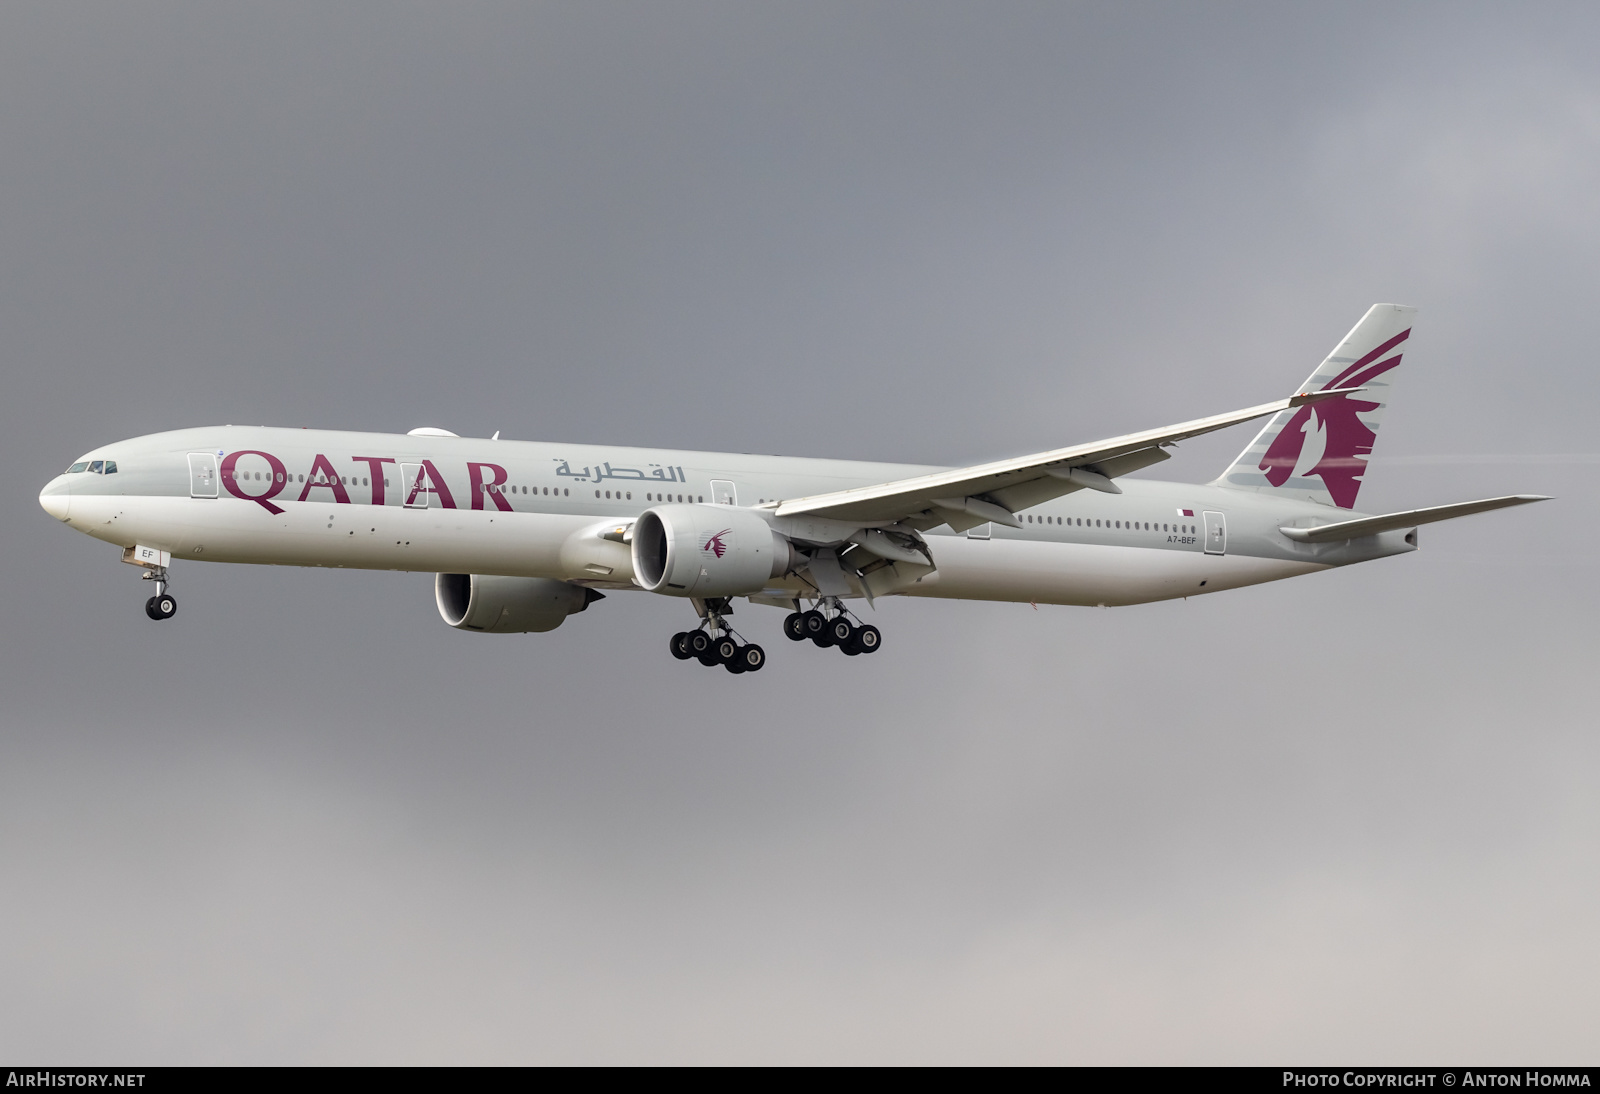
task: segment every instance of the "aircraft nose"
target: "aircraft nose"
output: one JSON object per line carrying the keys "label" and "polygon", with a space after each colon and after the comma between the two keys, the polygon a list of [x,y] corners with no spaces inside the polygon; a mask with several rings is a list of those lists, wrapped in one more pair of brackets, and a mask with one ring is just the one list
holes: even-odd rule
{"label": "aircraft nose", "polygon": [[45,511],[60,521],[68,521],[70,513],[70,500],[69,483],[66,475],[57,477],[44,487],[39,496],[40,504]]}

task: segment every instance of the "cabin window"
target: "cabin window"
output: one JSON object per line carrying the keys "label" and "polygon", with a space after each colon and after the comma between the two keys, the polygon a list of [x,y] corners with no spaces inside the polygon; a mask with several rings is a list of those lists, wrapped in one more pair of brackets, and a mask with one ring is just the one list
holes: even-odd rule
{"label": "cabin window", "polygon": [[625,501],[626,500],[631,500],[631,492],[627,492]]}

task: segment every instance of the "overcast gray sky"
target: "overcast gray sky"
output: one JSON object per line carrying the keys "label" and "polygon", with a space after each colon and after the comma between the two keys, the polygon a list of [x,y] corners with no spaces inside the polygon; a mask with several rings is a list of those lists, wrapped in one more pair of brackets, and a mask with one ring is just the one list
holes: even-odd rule
{"label": "overcast gray sky", "polygon": [[[1593,1062],[1600,1020],[1600,818],[1595,564],[1600,253],[1600,12],[1583,4],[49,4],[0,8],[0,488],[7,576],[0,595],[0,1057],[31,1062]],[[151,625],[135,570],[39,511],[36,491],[80,452],[114,439],[217,421],[403,430],[958,463],[1148,428],[1286,395],[1374,301],[1418,305],[1417,332],[1361,503],[1372,512],[1525,491],[1560,501],[1425,529],[1418,554],[1215,597],[1108,611],[892,600],[878,605],[883,653],[855,660],[781,641],[777,610],[742,607],[737,622],[775,655],[767,672],[739,679],[671,660],[665,638],[692,618],[682,603],[618,594],[545,636],[462,635],[437,619],[429,577],[180,564],[177,619]],[[1161,477],[1208,481],[1249,439],[1248,428],[1186,444]]]}

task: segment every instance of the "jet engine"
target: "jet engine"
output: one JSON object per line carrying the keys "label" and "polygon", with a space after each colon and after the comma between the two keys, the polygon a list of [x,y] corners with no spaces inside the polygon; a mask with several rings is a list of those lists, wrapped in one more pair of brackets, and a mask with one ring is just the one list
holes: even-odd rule
{"label": "jet engine", "polygon": [[584,611],[592,601],[602,598],[603,594],[558,580],[541,578],[440,573],[436,575],[436,601],[440,614],[446,623],[455,628],[490,633],[549,632],[559,626],[568,615]]}
{"label": "jet engine", "polygon": [[657,506],[642,513],[633,526],[631,541],[634,581],[644,589],[666,595],[701,598],[746,595],[763,589],[772,578],[783,575],[803,560],[785,537],[774,532],[764,519],[749,510],[723,505],[686,504]]}

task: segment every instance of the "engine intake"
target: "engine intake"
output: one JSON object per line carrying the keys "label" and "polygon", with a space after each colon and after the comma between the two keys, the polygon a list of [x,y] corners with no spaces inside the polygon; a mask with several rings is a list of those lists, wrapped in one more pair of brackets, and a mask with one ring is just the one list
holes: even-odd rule
{"label": "engine intake", "polygon": [[743,595],[757,592],[802,561],[788,540],[774,532],[764,519],[749,510],[723,505],[682,504],[660,506],[644,511],[634,524],[631,547],[635,582],[646,590],[667,595],[698,598]]}
{"label": "engine intake", "polygon": [[550,631],[559,626],[568,615],[584,611],[590,603],[603,597],[601,593],[554,579],[441,573],[436,575],[436,601],[441,617],[453,628],[489,633],[518,633]]}

